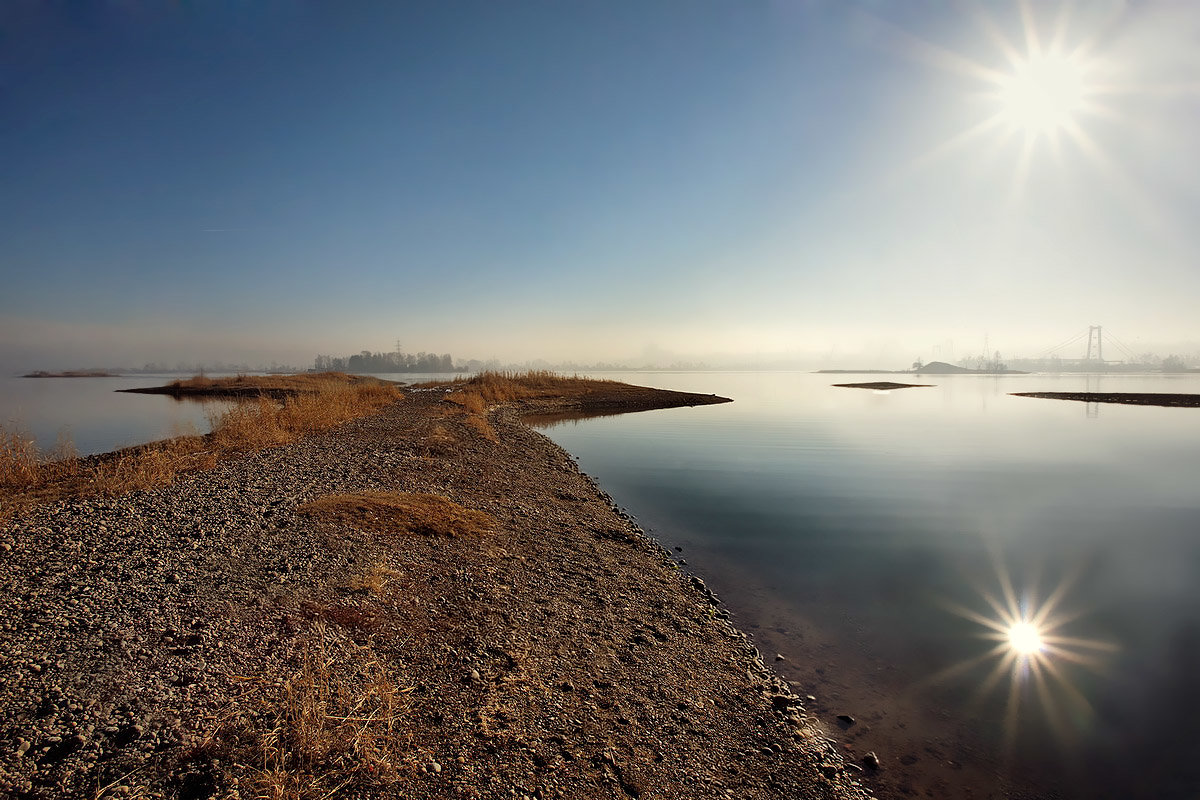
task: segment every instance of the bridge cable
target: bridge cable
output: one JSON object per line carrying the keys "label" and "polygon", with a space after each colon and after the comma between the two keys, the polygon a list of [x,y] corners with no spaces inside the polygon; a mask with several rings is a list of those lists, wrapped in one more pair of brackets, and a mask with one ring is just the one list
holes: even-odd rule
{"label": "bridge cable", "polygon": [[1035,358],[1042,359],[1074,343],[1090,333],[1090,328],[1079,331],[1068,339],[1057,345],[1043,351]]}

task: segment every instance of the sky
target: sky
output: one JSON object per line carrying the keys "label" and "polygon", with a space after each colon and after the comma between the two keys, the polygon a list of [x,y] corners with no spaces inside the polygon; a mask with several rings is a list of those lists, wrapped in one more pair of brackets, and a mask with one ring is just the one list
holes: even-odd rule
{"label": "sky", "polygon": [[208,360],[309,364],[314,355],[393,350],[447,352],[460,359],[731,363],[782,358],[822,365],[904,367],[916,358],[960,358],[985,349],[1033,357],[1095,323],[1136,351],[1200,351],[1200,7],[1176,0],[1092,0],[1076,3],[951,0],[670,0],[539,2],[197,2],[8,0],[0,9],[0,369],[56,368]]}

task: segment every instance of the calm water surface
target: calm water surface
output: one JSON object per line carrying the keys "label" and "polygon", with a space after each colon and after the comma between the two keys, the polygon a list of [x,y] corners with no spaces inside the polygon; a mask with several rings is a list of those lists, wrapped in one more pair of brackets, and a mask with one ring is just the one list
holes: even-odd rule
{"label": "calm water surface", "polygon": [[[885,763],[874,784],[883,796],[1198,798],[1200,790],[1200,410],[1106,405],[1008,396],[1013,391],[1131,391],[1200,393],[1200,376],[932,376],[936,387],[882,392],[831,387],[831,383],[876,378],[788,373],[636,373],[614,376],[630,382],[730,396],[733,404],[566,422],[545,430],[664,544],[682,547],[682,557],[720,593],[765,653],[803,693],[854,758],[874,749]],[[1039,620],[1042,648],[1019,658],[1008,638],[1006,616]],[[857,723],[837,731],[837,714],[853,715]]]}
{"label": "calm water surface", "polygon": [[141,375],[134,377],[106,378],[0,378],[0,425],[32,434],[42,448],[51,448],[60,434],[68,436],[82,455],[104,452],[186,433],[206,433],[210,428],[208,415],[214,404],[187,400],[176,400],[165,396],[119,393],[118,389],[158,386],[180,377],[176,375]]}
{"label": "calm water surface", "polygon": [[[0,425],[32,434],[43,449],[53,447],[60,433],[70,438],[82,455],[99,453],[183,434],[204,433],[210,431],[210,417],[228,404],[222,401],[179,400],[165,396],[121,393],[119,389],[159,386],[181,377],[177,374],[108,378],[0,378]],[[440,373],[389,373],[377,375],[384,379],[410,383],[428,380],[448,380],[456,375]],[[210,373],[209,377],[224,377],[225,373]]]}

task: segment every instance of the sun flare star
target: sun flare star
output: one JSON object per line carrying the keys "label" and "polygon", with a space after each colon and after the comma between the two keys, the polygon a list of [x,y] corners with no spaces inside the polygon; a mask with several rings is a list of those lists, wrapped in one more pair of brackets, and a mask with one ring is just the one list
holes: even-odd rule
{"label": "sun flare star", "polygon": [[1031,623],[1023,621],[1010,626],[1007,632],[1009,644],[1013,651],[1020,655],[1028,656],[1041,651],[1045,645],[1038,627]]}
{"label": "sun flare star", "polygon": [[941,682],[990,667],[975,691],[975,700],[981,702],[1008,678],[1004,714],[1004,734],[1009,747],[1015,742],[1023,698],[1032,698],[1059,738],[1065,741],[1072,737],[1075,724],[1093,715],[1091,704],[1076,685],[1072,671],[1078,667],[1100,672],[1106,657],[1118,649],[1110,642],[1069,635],[1065,629],[1080,613],[1066,613],[1061,608],[1073,582],[1070,577],[1059,581],[1041,601],[1032,589],[1019,594],[1000,558],[993,559],[1000,591],[998,595],[982,586],[975,587],[982,601],[979,608],[947,601],[944,605],[951,613],[982,626],[979,637],[993,644],[977,656],[948,667],[930,678],[928,682]]}
{"label": "sun flare star", "polygon": [[997,93],[1001,114],[1006,125],[1024,132],[1027,136],[1052,135],[1074,123],[1077,115],[1083,107],[1088,90],[1085,65],[1079,59],[1058,53],[1032,54],[1014,65],[1012,73],[1000,80]]}
{"label": "sun flare star", "polygon": [[[986,5],[975,0],[964,0],[961,7],[992,47],[968,55],[914,36],[897,27],[890,28],[895,46],[913,59],[964,79],[975,87],[963,92],[963,99],[982,100],[979,119],[905,162],[892,179],[900,180],[956,153],[974,152],[983,164],[1000,155],[1014,158],[1005,195],[1013,205],[1026,198],[1031,177],[1051,164],[1061,168],[1081,163],[1102,176],[1141,219],[1158,220],[1165,213],[1146,198],[1140,186],[1108,150],[1114,126],[1133,128],[1140,124],[1124,105],[1126,97],[1173,91],[1172,87],[1136,80],[1135,65],[1119,58],[1104,39],[1108,24],[1087,18],[1073,25],[1068,2],[1051,20],[1045,8],[1023,0],[1013,0],[1012,7],[1018,11],[1023,37],[1015,38],[988,13],[1003,4]],[[1096,135],[1108,129],[1104,140]]]}

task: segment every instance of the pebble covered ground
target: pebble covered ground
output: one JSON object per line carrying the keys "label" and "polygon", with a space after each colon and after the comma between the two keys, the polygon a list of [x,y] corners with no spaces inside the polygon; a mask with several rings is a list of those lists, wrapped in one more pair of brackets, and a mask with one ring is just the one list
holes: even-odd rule
{"label": "pebble covered ground", "polygon": [[[488,441],[437,390],[416,391],[384,412],[287,445],[222,462],[215,469],[178,476],[170,487],[40,506],[0,528],[0,796],[18,798],[138,797],[657,798],[862,798],[858,765],[845,763],[798,698],[763,666],[760,656],[697,577],[689,577],[581,472],[567,453],[520,422],[519,407],[495,408],[489,417],[499,442]],[[330,674],[383,677],[399,703],[369,753],[359,740],[333,743],[326,759],[306,765],[311,783],[279,790],[269,754],[296,715],[278,710],[298,674],[315,654]],[[298,506],[329,494],[373,491],[435,493],[496,518],[494,530],[454,537],[380,533],[297,513]],[[380,720],[359,701],[363,732]],[[358,725],[352,713],[337,724]]]}

